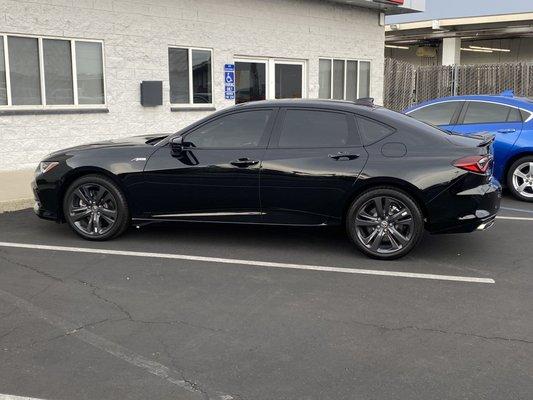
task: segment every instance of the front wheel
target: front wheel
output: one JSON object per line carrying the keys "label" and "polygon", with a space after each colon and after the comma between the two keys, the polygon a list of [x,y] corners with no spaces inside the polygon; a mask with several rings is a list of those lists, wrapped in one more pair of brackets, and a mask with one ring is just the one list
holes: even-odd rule
{"label": "front wheel", "polygon": [[507,176],[507,185],[514,197],[522,201],[533,202],[533,156],[528,156],[520,159],[513,163],[509,169]]}
{"label": "front wheel", "polygon": [[399,258],[404,256],[408,253],[417,245],[421,238],[424,230],[423,215],[418,205],[409,195],[397,189],[388,187],[380,187],[365,192],[354,201],[348,211],[346,221],[347,231],[352,241],[360,251],[373,258],[386,260]]}
{"label": "front wheel", "polygon": [[125,197],[119,187],[109,178],[99,175],[86,175],[73,182],[65,193],[63,204],[63,210],[66,221],[75,232],[84,239],[100,241],[107,240],[122,234],[129,225],[129,211]]}

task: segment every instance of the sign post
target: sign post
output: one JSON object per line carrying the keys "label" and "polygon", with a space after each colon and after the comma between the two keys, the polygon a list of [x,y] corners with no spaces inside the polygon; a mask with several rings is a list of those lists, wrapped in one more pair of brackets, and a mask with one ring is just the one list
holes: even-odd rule
{"label": "sign post", "polygon": [[235,64],[225,64],[224,69],[224,75],[225,97],[226,100],[235,100]]}

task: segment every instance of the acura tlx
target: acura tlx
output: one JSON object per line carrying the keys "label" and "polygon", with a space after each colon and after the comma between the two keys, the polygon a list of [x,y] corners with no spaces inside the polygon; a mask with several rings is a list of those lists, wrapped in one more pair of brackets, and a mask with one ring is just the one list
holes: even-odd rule
{"label": "acura tlx", "polygon": [[373,104],[368,98],[354,102],[315,100],[283,100],[254,102],[223,109],[173,134],[135,137],[79,146],[56,152],[46,157],[37,168],[33,188],[36,200],[35,211],[39,217],[66,223],[82,238],[90,240],[107,240],[122,234],[129,226],[162,221],[175,221],[308,226],[344,225],[349,237],[360,251],[373,258],[391,259],[403,256],[416,247],[425,229],[431,233],[460,233],[486,229],[494,223],[501,199],[501,186],[492,176],[494,136],[489,134],[463,136],[451,133]]}

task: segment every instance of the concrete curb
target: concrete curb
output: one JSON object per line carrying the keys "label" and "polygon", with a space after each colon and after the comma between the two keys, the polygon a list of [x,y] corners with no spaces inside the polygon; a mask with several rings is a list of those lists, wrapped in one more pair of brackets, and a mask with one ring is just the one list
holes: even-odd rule
{"label": "concrete curb", "polygon": [[33,207],[35,200],[31,198],[24,198],[22,199],[17,199],[4,201],[0,201],[0,214],[6,212],[16,211],[25,209]]}

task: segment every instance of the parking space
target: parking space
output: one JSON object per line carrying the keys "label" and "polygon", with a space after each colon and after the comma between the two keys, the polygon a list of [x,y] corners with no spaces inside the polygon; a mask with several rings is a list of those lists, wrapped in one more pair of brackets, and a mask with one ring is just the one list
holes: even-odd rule
{"label": "parking space", "polygon": [[65,226],[38,220],[29,210],[0,215],[0,326],[0,393],[48,399],[174,398],[261,399],[430,399],[456,398],[477,399],[529,398],[533,390],[533,253],[528,236],[533,226],[533,205],[505,198],[498,223],[490,230],[466,235],[426,236],[420,246],[406,258],[391,262],[369,260],[354,249],[341,229],[320,229],[180,224],[154,225],[134,229],[116,241],[99,243],[80,240]]}

